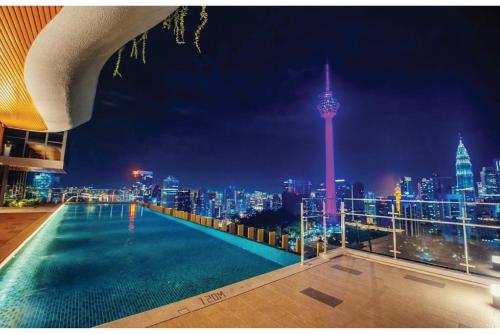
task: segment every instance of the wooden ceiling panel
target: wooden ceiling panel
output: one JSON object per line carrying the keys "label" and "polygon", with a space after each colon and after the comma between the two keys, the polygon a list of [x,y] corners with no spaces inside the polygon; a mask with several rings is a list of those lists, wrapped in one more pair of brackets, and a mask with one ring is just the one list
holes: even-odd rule
{"label": "wooden ceiling panel", "polygon": [[38,112],[24,83],[24,63],[28,52],[34,40],[47,23],[58,14],[63,6],[0,6],[0,122],[8,127],[42,131],[47,129],[46,125]]}

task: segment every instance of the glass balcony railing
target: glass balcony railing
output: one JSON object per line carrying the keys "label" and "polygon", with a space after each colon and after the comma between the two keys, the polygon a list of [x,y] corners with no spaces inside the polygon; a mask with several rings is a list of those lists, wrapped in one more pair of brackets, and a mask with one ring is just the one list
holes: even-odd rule
{"label": "glass balcony railing", "polygon": [[470,273],[496,277],[500,277],[500,203],[482,203],[431,201],[397,201],[373,199],[343,199],[347,201],[369,203],[373,211],[367,213],[348,209],[340,211],[340,217],[345,226],[345,237],[346,247],[392,257],[396,259],[403,259]]}

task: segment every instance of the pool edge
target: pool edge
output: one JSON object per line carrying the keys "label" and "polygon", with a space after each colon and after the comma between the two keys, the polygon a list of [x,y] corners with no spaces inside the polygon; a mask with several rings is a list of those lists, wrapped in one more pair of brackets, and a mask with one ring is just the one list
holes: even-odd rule
{"label": "pool edge", "polygon": [[[97,328],[141,328],[150,327],[162,322],[170,320],[229,299],[285,278],[315,267],[329,261],[334,258],[343,254],[343,250],[339,248],[327,252],[327,258],[317,257],[305,261],[304,265],[297,263],[256,276],[209,291],[172,303],[168,304],[109,322],[95,326]],[[220,298],[217,300],[210,301],[210,297]]]}

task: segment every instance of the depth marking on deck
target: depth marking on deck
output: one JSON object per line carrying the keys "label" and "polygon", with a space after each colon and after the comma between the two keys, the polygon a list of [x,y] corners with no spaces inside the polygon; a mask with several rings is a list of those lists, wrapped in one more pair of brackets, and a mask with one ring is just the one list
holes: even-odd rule
{"label": "depth marking on deck", "polygon": [[218,291],[198,298],[202,301],[203,305],[208,305],[222,300],[226,298],[226,297],[223,291],[221,290]]}
{"label": "depth marking on deck", "polygon": [[349,273],[355,275],[359,275],[363,272],[357,270],[346,267],[339,265],[333,265],[332,268]]}
{"label": "depth marking on deck", "polygon": [[445,284],[443,283],[427,279],[411,275],[405,275],[404,278],[407,279],[415,281],[421,283],[433,286],[439,288],[444,288],[445,286]]}
{"label": "depth marking on deck", "polygon": [[320,291],[310,287],[301,291],[301,293],[307,296],[319,301],[332,307],[336,307],[344,301],[324,293]]}

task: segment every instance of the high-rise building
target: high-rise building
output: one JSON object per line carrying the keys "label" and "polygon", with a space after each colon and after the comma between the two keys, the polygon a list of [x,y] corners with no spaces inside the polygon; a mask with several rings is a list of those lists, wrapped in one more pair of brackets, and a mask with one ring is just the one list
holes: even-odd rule
{"label": "high-rise building", "polygon": [[414,196],[414,191],[412,179],[410,176],[404,176],[400,181],[399,185],[401,190],[401,194],[404,199],[413,198]]}
{"label": "high-rise building", "polygon": [[452,192],[453,181],[452,177],[443,176],[439,176],[435,172],[432,177],[432,179],[434,183],[434,196],[436,200],[444,200],[446,196]]}
{"label": "high-rise building", "polygon": [[153,180],[153,171],[138,170],[134,170],[132,173],[133,182],[132,187],[132,194],[135,200],[140,201],[148,202],[152,194]]}
{"label": "high-rise building", "polygon": [[223,203],[224,209],[226,218],[227,218],[236,213],[236,191],[235,186],[231,185],[230,185],[224,190]]}
{"label": "high-rise building", "polygon": [[439,210],[437,203],[432,202],[436,201],[435,194],[435,188],[434,190],[435,181],[431,178],[422,178],[418,185],[419,195],[419,199],[423,201],[421,204],[421,212],[422,218],[428,219],[435,220],[439,218]]}
{"label": "high-rise building", "polygon": [[192,208],[191,201],[191,191],[188,189],[179,189],[177,192],[175,199],[175,206],[176,210],[184,211],[187,212],[191,212]]}
{"label": "high-rise building", "polygon": [[366,194],[366,199],[364,207],[364,210],[367,215],[375,215],[376,213],[376,197],[374,192],[372,192],[368,191]]}
{"label": "high-rise building", "polygon": [[493,160],[493,164],[497,177],[497,187],[500,193],[500,158]]}
{"label": "high-rise building", "polygon": [[362,214],[364,213],[364,205],[362,200],[360,200],[365,198],[365,193],[364,186],[362,182],[357,181],[352,184],[352,197],[355,199],[353,204],[354,208],[354,212]]}
{"label": "high-rise building", "polygon": [[53,180],[54,176],[52,174],[48,173],[36,173],[33,178],[33,180],[32,184],[34,188],[51,188],[53,184]]}
{"label": "high-rise building", "polygon": [[481,182],[480,183],[479,196],[484,197],[493,197],[500,194],[498,186],[498,174],[493,167],[483,167],[480,173]]}
{"label": "high-rise building", "polygon": [[401,191],[400,184],[398,183],[395,188],[395,195],[394,193],[395,199],[395,207],[396,211],[398,214],[401,213]]}
{"label": "high-rise building", "polygon": [[275,194],[272,195],[272,210],[277,211],[275,210],[279,210],[282,206],[282,200],[280,194],[275,193]]}
{"label": "high-rise building", "polygon": [[333,96],[330,86],[330,72],[329,65],[328,62],[325,66],[325,90],[320,97],[320,102],[317,108],[325,122],[325,171],[326,199],[326,212],[329,217],[336,217],[336,201],[335,186],[334,182],[335,178],[334,161],[334,148],[333,119],[340,107],[339,103]]}
{"label": "high-rise building", "polygon": [[303,198],[307,198],[311,196],[312,183],[309,181],[298,180],[292,179],[288,179],[283,182],[282,207],[287,211],[295,215],[299,214],[300,203]]}
{"label": "high-rise building", "polygon": [[163,180],[163,186],[161,192],[161,204],[163,207],[170,208],[175,208],[175,207],[177,192],[179,188],[179,182],[176,178],[172,176],[169,176]]}
{"label": "high-rise building", "polygon": [[193,212],[199,215],[207,215],[208,213],[208,204],[209,200],[208,197],[208,193],[205,188],[199,188],[195,195],[194,203]]}
{"label": "high-rise building", "polygon": [[336,181],[335,179],[336,198],[337,204],[336,202],[336,207],[340,207],[340,202],[342,201],[351,203],[350,199],[352,195],[352,191],[350,183],[343,179],[337,179]]}
{"label": "high-rise building", "polygon": [[456,157],[456,177],[457,181],[455,190],[457,194],[458,193],[463,195],[466,201],[475,201],[475,191],[473,175],[472,166],[469,154],[462,141],[462,139],[460,136],[459,143],[457,148]]}

